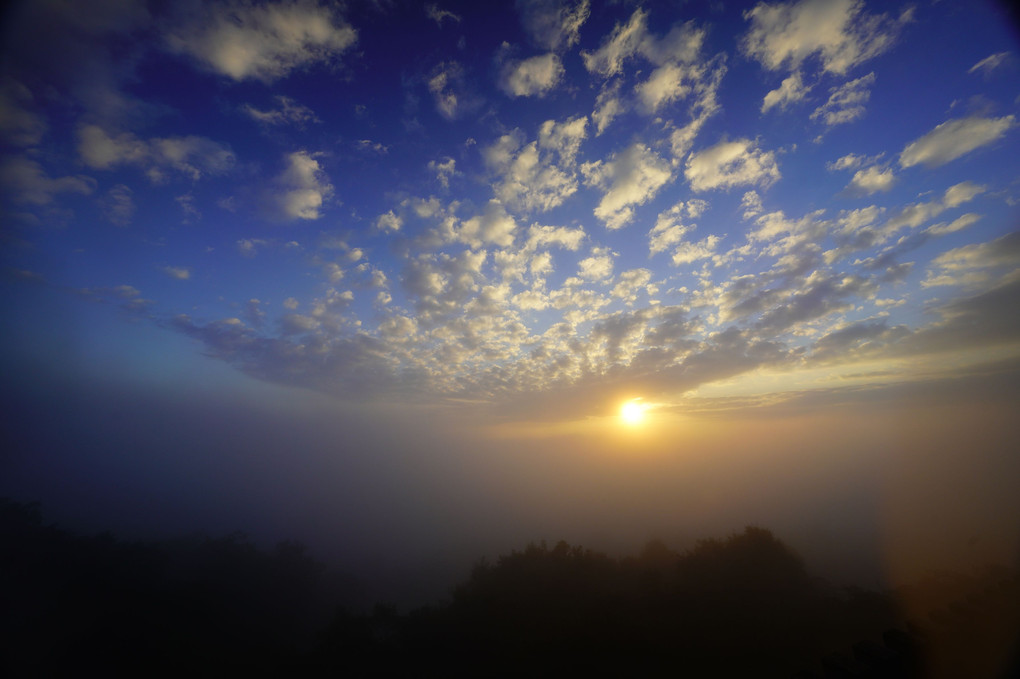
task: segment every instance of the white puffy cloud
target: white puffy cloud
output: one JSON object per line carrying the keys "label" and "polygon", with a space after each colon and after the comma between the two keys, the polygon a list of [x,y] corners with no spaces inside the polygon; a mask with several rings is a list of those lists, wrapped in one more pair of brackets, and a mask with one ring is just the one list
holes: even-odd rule
{"label": "white puffy cloud", "polygon": [[889,191],[895,183],[895,176],[891,169],[872,166],[856,171],[850,183],[846,188],[847,193],[854,195],[870,195],[877,192]]}
{"label": "white puffy cloud", "polygon": [[686,164],[685,175],[694,191],[700,191],[749,184],[765,187],[779,179],[780,175],[774,152],[767,152],[757,148],[756,142],[746,139],[740,139],[733,141],[722,141],[711,147],[692,154]]}
{"label": "white puffy cloud", "polygon": [[717,245],[720,241],[719,237],[714,235],[710,235],[697,242],[688,241],[682,242],[677,246],[671,259],[674,265],[688,264],[703,259],[708,259],[715,255]]}
{"label": "white puffy cloud", "polygon": [[283,2],[261,5],[238,1],[217,4],[201,3],[199,11],[168,32],[165,40],[172,50],[186,54],[214,72],[238,80],[257,79],[268,83],[286,76],[293,70],[316,63],[333,61],[354,45],[357,39],[357,32],[339,16],[334,7],[309,0],[292,0]]}
{"label": "white puffy cloud", "polygon": [[489,170],[499,174],[499,179],[493,186],[494,193],[505,204],[527,211],[544,211],[560,205],[577,190],[577,182],[573,172],[566,172],[552,162],[554,150],[571,156],[571,147],[580,140],[561,135],[556,139],[555,128],[543,128],[547,130],[545,152],[540,152],[539,142],[533,141],[523,145],[523,134],[518,130],[503,136],[482,152]]}
{"label": "white puffy cloud", "polygon": [[646,10],[637,9],[626,24],[618,24],[595,52],[582,51],[582,57],[588,71],[607,78],[619,74],[625,61],[639,55],[658,66],[671,62],[692,62],[698,57],[705,39],[705,32],[690,22],[675,26],[665,37],[657,38],[648,31]]}
{"label": "white puffy cloud", "polygon": [[306,151],[302,150],[290,153],[286,157],[287,167],[275,181],[282,191],[277,197],[278,205],[284,218],[313,220],[321,217],[321,210],[324,202],[332,196],[333,188],[315,157]]}
{"label": "white puffy cloud", "polygon": [[805,99],[811,88],[805,85],[800,71],[795,71],[781,82],[780,87],[767,93],[764,97],[760,112],[764,113],[778,106],[781,110],[792,104]]}
{"label": "white puffy cloud", "polygon": [[541,48],[552,50],[571,47],[578,42],[580,29],[590,14],[589,0],[517,0],[516,6],[523,26],[533,42]]}
{"label": "white puffy cloud", "polygon": [[452,176],[459,174],[456,170],[456,166],[455,159],[446,156],[442,161],[431,160],[428,164],[428,169],[436,174],[436,178],[444,188],[449,188],[449,181]]}
{"label": "white puffy cloud", "polygon": [[497,200],[490,200],[482,214],[463,221],[456,232],[457,239],[474,247],[490,244],[507,247],[513,244],[518,226],[512,216],[508,215],[502,203]]}
{"label": "white puffy cloud", "polygon": [[613,156],[607,161],[582,164],[582,170],[588,183],[605,189],[605,193],[594,211],[595,216],[605,222],[607,229],[620,229],[633,219],[633,206],[644,204],[654,196],[672,177],[670,165],[644,144],[635,143],[620,153]]}
{"label": "white puffy cloud", "polygon": [[832,87],[830,96],[826,103],[816,109],[810,116],[812,120],[822,119],[826,125],[832,126],[851,122],[863,116],[865,112],[865,105],[870,97],[870,88],[876,79],[873,72],[862,77],[848,82],[838,87]]}
{"label": "white puffy cloud", "polygon": [[581,260],[578,264],[578,275],[583,279],[593,281],[597,281],[606,279],[612,276],[613,266],[613,262],[612,255],[607,248],[599,248],[597,247],[592,249],[591,256]]}
{"label": "white puffy cloud", "polygon": [[541,148],[555,151],[559,156],[561,164],[568,166],[573,165],[581,143],[587,137],[587,118],[583,115],[560,122],[553,120],[547,120],[540,126],[538,142]]}
{"label": "white puffy cloud", "polygon": [[83,175],[67,176],[55,178],[49,176],[37,160],[19,156],[5,158],[0,165],[0,187],[15,202],[43,206],[51,205],[58,194],[69,193],[88,195],[95,190],[96,182],[91,178]]}
{"label": "white puffy cloud", "polygon": [[619,275],[617,284],[610,293],[613,297],[623,299],[627,304],[632,304],[636,301],[638,293],[643,289],[650,294],[655,294],[656,286],[650,284],[652,274],[650,270],[643,268],[638,268],[625,271]]}
{"label": "white puffy cloud", "polygon": [[596,136],[601,135],[614,119],[626,111],[627,107],[620,95],[620,82],[617,80],[603,87],[596,100],[595,109],[591,116],[596,128]]}
{"label": "white puffy cloud", "polygon": [[905,168],[920,164],[930,167],[943,165],[982,146],[990,144],[1001,138],[1009,130],[1015,126],[1015,116],[1011,115],[999,118],[969,117],[950,120],[937,126],[930,132],[907,145],[899,156],[900,165]]}
{"label": "white puffy cloud", "polygon": [[204,137],[195,136],[141,139],[128,131],[112,135],[97,125],[87,124],[78,128],[78,151],[86,165],[95,169],[109,169],[123,164],[139,166],[144,169],[150,180],[158,183],[166,180],[166,170],[174,170],[196,181],[206,174],[218,175],[226,173],[234,167],[236,160],[233,152],[227,147]]}
{"label": "white puffy cloud", "polygon": [[554,53],[548,53],[519,61],[515,61],[505,64],[500,85],[507,94],[514,96],[544,96],[558,84],[564,73],[564,69],[559,56]]}
{"label": "white puffy cloud", "polygon": [[376,228],[382,231],[399,231],[403,224],[402,218],[395,214],[393,210],[391,210],[383,214],[379,215],[374,224]]}
{"label": "white puffy cloud", "polygon": [[300,126],[310,122],[315,123],[321,122],[311,109],[284,95],[276,95],[275,100],[278,108],[263,111],[249,104],[242,105],[241,111],[260,124],[278,126],[288,124],[294,124]]}
{"label": "white puffy cloud", "polygon": [[900,21],[889,20],[885,15],[870,15],[863,12],[863,2],[859,0],[801,0],[797,2],[770,4],[760,3],[743,14],[752,24],[741,45],[744,52],[772,71],[788,65],[794,70],[810,57],[817,55],[820,59],[824,70],[836,74],[844,74],[851,68],[883,52],[892,45],[901,23],[909,19],[909,11],[901,15]]}
{"label": "white puffy cloud", "polygon": [[706,201],[695,199],[685,203],[680,202],[658,215],[655,226],[648,232],[650,254],[656,254],[667,250],[683,241],[685,237],[696,226],[689,223],[684,225],[683,221],[696,218],[709,206]]}
{"label": "white puffy cloud", "polygon": [[639,99],[646,110],[653,113],[666,104],[686,96],[692,88],[690,83],[685,84],[685,80],[690,80],[688,73],[682,66],[674,63],[667,63],[655,69],[644,82],[638,84],[635,89]]}

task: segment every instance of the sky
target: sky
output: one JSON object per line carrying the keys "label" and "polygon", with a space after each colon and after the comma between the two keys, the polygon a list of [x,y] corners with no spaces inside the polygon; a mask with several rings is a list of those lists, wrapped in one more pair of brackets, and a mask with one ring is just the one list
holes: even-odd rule
{"label": "sky", "polygon": [[379,569],[405,558],[441,569],[545,537],[625,550],[654,535],[680,542],[756,524],[768,525],[826,569],[879,579],[969,559],[1015,560],[1020,543],[1016,414],[1020,403],[1020,54],[1013,17],[991,2],[815,0],[767,3],[540,0],[509,2],[179,2],[37,0],[11,3],[0,16],[0,341],[4,406],[0,493],[43,503],[62,522],[138,534],[242,528],[262,537],[306,539],[321,553]]}

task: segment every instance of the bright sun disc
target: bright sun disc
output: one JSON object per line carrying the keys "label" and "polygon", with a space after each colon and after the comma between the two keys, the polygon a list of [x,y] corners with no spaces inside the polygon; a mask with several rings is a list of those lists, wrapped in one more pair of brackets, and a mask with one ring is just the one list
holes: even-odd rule
{"label": "bright sun disc", "polygon": [[635,425],[643,421],[645,414],[643,405],[634,400],[625,403],[621,406],[620,415],[622,419],[626,424]]}

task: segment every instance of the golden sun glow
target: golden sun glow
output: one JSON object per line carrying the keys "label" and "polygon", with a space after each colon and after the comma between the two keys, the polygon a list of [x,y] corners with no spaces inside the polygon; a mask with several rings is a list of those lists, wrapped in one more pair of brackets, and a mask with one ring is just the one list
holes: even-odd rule
{"label": "golden sun glow", "polygon": [[639,402],[639,398],[625,402],[621,407],[620,412],[620,416],[624,423],[628,425],[634,426],[642,423],[645,418],[645,406]]}

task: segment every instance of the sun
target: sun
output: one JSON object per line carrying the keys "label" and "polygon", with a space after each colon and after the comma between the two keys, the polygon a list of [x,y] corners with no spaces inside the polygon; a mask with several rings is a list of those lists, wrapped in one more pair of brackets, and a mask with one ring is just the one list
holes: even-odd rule
{"label": "sun", "polygon": [[633,399],[624,403],[621,407],[620,412],[620,416],[624,423],[628,425],[634,426],[642,423],[645,418],[645,411],[646,407],[640,403],[640,399]]}

